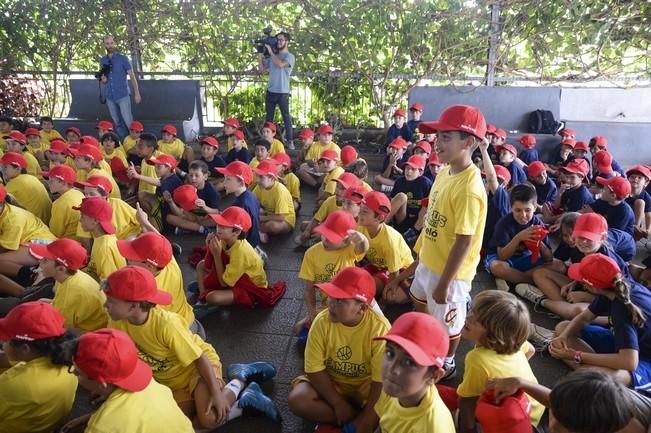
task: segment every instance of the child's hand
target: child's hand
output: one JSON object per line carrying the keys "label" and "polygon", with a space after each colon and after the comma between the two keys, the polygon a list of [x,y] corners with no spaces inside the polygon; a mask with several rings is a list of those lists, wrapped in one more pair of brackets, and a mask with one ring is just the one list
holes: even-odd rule
{"label": "child's hand", "polygon": [[576,351],[573,349],[568,347],[565,338],[559,336],[552,340],[551,344],[549,346],[549,352],[554,358],[564,360],[573,360]]}
{"label": "child's hand", "polygon": [[130,166],[128,167],[127,168],[127,176],[132,179],[138,179],[139,174],[138,173],[136,168],[133,162],[130,162]]}
{"label": "child's hand", "polygon": [[493,379],[489,380],[487,384],[486,389],[493,389],[494,394],[496,403],[498,403],[504,398],[514,394],[522,387],[521,380],[515,376],[510,378],[505,378]]}
{"label": "child's hand", "polygon": [[145,225],[148,221],[148,216],[146,212],[142,209],[139,203],[140,202],[136,202],[136,218],[138,222],[142,225]]}
{"label": "child's hand", "polygon": [[559,193],[562,194],[568,190],[570,189],[570,185],[565,183],[561,183],[559,187]]}
{"label": "child's hand", "polygon": [[196,199],[194,203],[197,208],[204,209],[204,211],[207,207],[205,201],[202,199]]}
{"label": "child's hand", "polygon": [[214,258],[220,257],[222,249],[221,241],[216,235],[212,234],[208,236],[206,240],[207,246]]}
{"label": "child's hand", "polygon": [[536,241],[540,240],[540,238],[537,227],[535,226],[531,226],[529,227],[524,229],[517,234],[516,237],[518,237],[521,242],[528,241]]}
{"label": "child's hand", "polygon": [[213,394],[207,408],[206,416],[210,414],[211,410],[215,409],[217,417],[217,424],[221,425],[226,421],[230,408],[226,399],[223,392],[220,391],[215,394]]}
{"label": "child's hand", "polygon": [[561,296],[565,299],[567,300],[568,296],[568,295],[574,288],[576,283],[573,281],[561,287],[560,292]]}
{"label": "child's hand", "polygon": [[169,191],[163,191],[162,196],[165,201],[168,202],[168,203],[173,201],[172,196]]}
{"label": "child's hand", "polygon": [[489,140],[485,137],[479,142],[479,146],[480,150],[487,150],[489,146]]}
{"label": "child's hand", "polygon": [[361,232],[353,230],[348,230],[346,240],[351,243],[355,245],[364,242],[365,238],[365,237]]}

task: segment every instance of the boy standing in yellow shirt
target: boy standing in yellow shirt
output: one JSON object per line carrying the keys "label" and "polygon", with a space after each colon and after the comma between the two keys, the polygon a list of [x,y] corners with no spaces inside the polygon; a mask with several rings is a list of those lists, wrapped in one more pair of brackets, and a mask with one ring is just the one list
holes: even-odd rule
{"label": "boy standing in yellow shirt", "polygon": [[45,224],[49,224],[51,213],[52,203],[46,188],[35,176],[26,173],[27,162],[21,153],[9,152],[0,157],[0,163],[2,166],[2,172],[7,183],[6,188],[7,193],[11,194],[21,206],[42,220]]}
{"label": "boy standing in yellow shirt", "polygon": [[261,241],[264,243],[268,242],[269,235],[276,235],[288,233],[293,230],[296,221],[296,217],[292,198],[291,194],[287,188],[278,181],[278,166],[275,161],[267,160],[262,162],[253,170],[257,176],[257,186],[253,192],[265,213],[260,216],[260,223]]}
{"label": "boy standing in yellow shirt", "polygon": [[84,193],[72,187],[74,186],[76,175],[73,169],[66,165],[59,165],[51,168],[49,171],[40,173],[46,180],[51,196],[58,196],[52,204],[49,227],[52,233],[58,238],[75,238],[80,217],[80,213],[72,208],[76,206],[79,206],[84,197]]}
{"label": "boy standing in yellow shirt", "polygon": [[444,110],[437,122],[420,122],[419,131],[426,134],[437,132],[437,149],[440,160],[448,165],[441,170],[430,192],[425,224],[419,239],[420,243],[419,260],[410,292],[418,311],[434,315],[449,330],[450,346],[444,367],[447,377],[452,377],[456,370],[454,358],[458,345],[460,333],[465,321],[471,285],[479,260],[487,209],[487,198],[480,171],[472,162],[472,155],[480,140],[484,140],[486,129],[486,121],[478,108],[464,105],[455,105]]}

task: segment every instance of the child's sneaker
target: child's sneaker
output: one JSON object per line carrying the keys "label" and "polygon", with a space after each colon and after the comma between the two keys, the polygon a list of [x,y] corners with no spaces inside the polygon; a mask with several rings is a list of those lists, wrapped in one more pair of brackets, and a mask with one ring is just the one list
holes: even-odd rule
{"label": "child's sneaker", "polygon": [[280,423],[281,417],[278,410],[271,399],[264,394],[256,382],[252,382],[240,395],[238,402],[238,407],[244,409],[244,410],[251,409],[257,412],[261,413],[270,418],[276,423]]}
{"label": "child's sneaker", "polygon": [[227,377],[237,379],[245,383],[249,383],[255,381],[266,381],[276,376],[276,368],[270,362],[254,362],[252,363],[237,363],[229,365],[227,372]]}
{"label": "child's sneaker", "polygon": [[454,358],[451,362],[446,360],[443,366],[443,368],[445,372],[443,376],[442,376],[440,380],[445,380],[452,379],[457,376],[456,375],[456,364],[454,360]]}
{"label": "child's sneaker", "polygon": [[192,306],[194,313],[196,319],[200,320],[215,312],[219,310],[219,306],[206,304],[207,303],[197,303]]}
{"label": "child's sneaker", "polygon": [[529,335],[528,339],[533,345],[537,352],[546,352],[550,344],[554,337],[554,333],[553,331],[538,325],[531,323],[529,327]]}
{"label": "child's sneaker", "polygon": [[413,242],[415,242],[420,234],[420,231],[416,230],[415,228],[411,227],[406,231],[404,232],[403,237],[408,244],[410,244]]}
{"label": "child's sneaker", "polygon": [[269,259],[269,258],[266,252],[265,252],[259,245],[254,248],[256,252],[261,258],[265,267],[267,266]]}
{"label": "child's sneaker", "polygon": [[497,290],[502,291],[509,292],[510,290],[510,288],[508,284],[505,280],[499,278],[495,278],[496,288]]}
{"label": "child's sneaker", "polygon": [[389,185],[386,185],[382,184],[380,188],[380,191],[387,194],[391,193],[393,186]]}
{"label": "child's sneaker", "polygon": [[537,307],[544,298],[545,300],[545,295],[536,287],[530,284],[524,283],[520,283],[515,286],[515,291],[518,295],[527,300],[531,302]]}

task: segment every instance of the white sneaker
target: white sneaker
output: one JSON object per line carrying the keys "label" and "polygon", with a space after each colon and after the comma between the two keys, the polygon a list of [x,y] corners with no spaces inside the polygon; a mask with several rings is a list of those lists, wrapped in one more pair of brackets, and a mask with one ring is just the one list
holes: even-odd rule
{"label": "white sneaker", "polygon": [[504,279],[496,278],[495,277],[496,288],[497,290],[502,291],[509,292],[510,290],[510,288],[508,284]]}
{"label": "white sneaker", "polygon": [[545,295],[536,287],[530,284],[524,283],[520,283],[515,286],[515,291],[518,295],[527,300],[531,302],[535,305],[538,305],[544,298],[545,300]]}
{"label": "white sneaker", "polygon": [[542,352],[546,351],[554,337],[555,336],[553,331],[538,325],[530,323],[529,330],[529,335],[528,339],[533,345],[538,352]]}

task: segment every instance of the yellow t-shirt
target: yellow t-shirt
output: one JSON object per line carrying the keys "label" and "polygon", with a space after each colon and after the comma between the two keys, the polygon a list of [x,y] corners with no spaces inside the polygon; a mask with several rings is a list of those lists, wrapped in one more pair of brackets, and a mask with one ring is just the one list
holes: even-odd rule
{"label": "yellow t-shirt", "polygon": [[42,220],[45,224],[49,224],[52,207],[52,203],[47,190],[43,184],[34,176],[30,174],[21,174],[7,182],[6,189],[7,193],[12,194],[24,208]]}
{"label": "yellow t-shirt", "polygon": [[9,250],[14,251],[34,240],[55,240],[56,238],[49,230],[47,226],[37,217],[27,210],[5,203],[4,208],[0,214],[0,247]]}
{"label": "yellow t-shirt", "polygon": [[162,140],[158,140],[158,152],[174,156],[179,161],[184,153],[185,145],[179,138],[175,138],[170,144]]}
{"label": "yellow t-shirt", "polygon": [[368,192],[373,191],[373,188],[366,182],[365,181],[361,181],[361,186]]}
{"label": "yellow t-shirt", "polygon": [[217,354],[212,346],[204,341],[197,335],[190,332],[184,319],[176,314],[156,307],[150,310],[147,321],[141,325],[132,324],[126,320],[116,321],[109,320],[109,327],[120,330],[127,333],[138,347],[139,357],[151,367],[156,381],[168,387],[173,391],[186,388],[196,373],[196,367],[194,363],[204,352],[213,366],[221,369],[221,363]]}
{"label": "yellow t-shirt", "polygon": [[[140,166],[141,170],[140,174],[143,176],[149,177],[157,179],[159,178],[155,170],[155,165],[151,165],[146,163],[144,158]],[[146,182],[140,179],[138,186],[138,191],[155,193],[157,187]],[[153,159],[162,153],[157,151],[152,154]]]}
{"label": "yellow t-shirt", "polygon": [[413,264],[413,258],[409,247],[400,233],[392,227],[385,224],[382,224],[378,233],[373,239],[370,235],[367,228],[359,225],[358,230],[366,236],[369,241],[369,248],[365,256],[369,263],[380,269],[386,269],[390,273],[396,272]]}
{"label": "yellow t-shirt", "polygon": [[89,275],[80,270],[62,282],[55,283],[52,304],[65,318],[65,327],[71,329],[78,329],[83,333],[92,331],[106,327],[108,320],[108,316],[104,306],[106,300],[106,296],[100,288],[99,283]]}
{"label": "yellow t-shirt", "polygon": [[50,142],[54,139],[56,138],[63,139],[61,135],[57,130],[53,129],[48,133],[48,132],[44,130],[40,130],[40,132],[41,142],[49,146]]}
{"label": "yellow t-shirt", "polygon": [[384,433],[418,433],[423,432],[452,433],[456,431],[452,415],[439,395],[435,386],[431,385],[418,406],[412,407],[403,407],[396,398],[389,396],[383,390],[374,407],[375,412],[379,418],[380,431]]}
{"label": "yellow t-shirt", "polygon": [[117,239],[115,235],[111,234],[106,234],[94,239],[89,261],[86,268],[87,273],[100,281],[107,278],[111,273],[126,266],[126,260],[120,253],[117,247]]}
{"label": "yellow t-shirt", "polygon": [[[111,206],[113,211],[112,218],[112,222],[116,230],[116,237],[120,240],[125,240],[138,235],[141,231],[141,227],[136,217],[136,209],[131,206],[122,200],[117,198],[108,197],[108,201]],[[81,238],[90,238],[92,237],[90,233],[83,230],[79,224],[76,230],[76,237]]]}
{"label": "yellow t-shirt", "polygon": [[152,379],[148,386],[144,390],[137,392],[131,392],[118,388],[114,391],[110,395],[92,415],[84,433],[157,433],[162,432],[195,433],[191,421],[182,411],[174,400],[170,389]]}
{"label": "yellow t-shirt", "polygon": [[[120,200],[121,196],[119,188],[110,171],[106,170],[101,167],[97,167],[99,168],[94,168],[89,171],[83,170],[77,170],[76,175],[77,173],[76,180],[78,182],[85,182],[89,177],[97,175],[102,176],[108,179],[112,185],[112,190],[108,197],[119,198]],[[103,164],[106,164],[106,161],[102,160],[100,166]]]}
{"label": "yellow t-shirt", "polygon": [[342,208],[337,202],[337,197],[333,195],[327,198],[321,205],[317,211],[314,215],[314,219],[319,222],[323,222],[327,217],[331,213]]}
{"label": "yellow t-shirt", "polygon": [[249,165],[252,169],[257,168],[257,167],[261,161],[262,160],[259,160],[255,157],[253,157],[250,162]]}
{"label": "yellow t-shirt", "polygon": [[22,154],[25,159],[27,163],[26,173],[34,176],[38,177],[41,171],[40,165],[36,157],[32,153],[27,150],[25,150]]}
{"label": "yellow t-shirt", "polygon": [[335,194],[336,186],[336,182],[331,181],[340,177],[340,175],[344,173],[344,169],[338,165],[335,169],[325,175],[322,185],[323,191],[328,193],[332,195]]}
{"label": "yellow t-shirt", "polygon": [[273,139],[269,151],[269,156],[272,157],[276,154],[279,153],[285,153],[285,149],[283,143],[277,139]]}
{"label": "yellow t-shirt", "polygon": [[335,150],[338,156],[340,156],[341,149],[336,143],[332,142],[328,146],[324,146],[318,141],[314,141],[305,154],[305,161],[318,161],[323,151],[328,150]]}
{"label": "yellow t-shirt", "polygon": [[[483,393],[489,380],[497,378],[518,377],[538,384],[526,357],[526,353],[531,347],[530,343],[525,342],[519,351],[511,355],[498,354],[493,350],[483,347],[476,347],[466,354],[463,380],[457,389],[457,394],[461,397],[477,397]],[[538,425],[545,409],[538,401],[529,396],[532,407],[531,414],[531,421],[534,426]]]}
{"label": "yellow t-shirt", "polygon": [[127,153],[136,146],[137,142],[138,139],[135,139],[128,135],[124,138],[122,145],[123,150],[125,154]]}
{"label": "yellow t-shirt", "polygon": [[240,278],[246,274],[257,287],[268,287],[266,274],[264,270],[264,264],[260,256],[249,243],[245,238],[241,240],[236,240],[232,246],[224,251],[229,257],[229,263],[225,267],[222,278],[229,287],[233,287]]}
{"label": "yellow t-shirt", "polygon": [[172,295],[173,299],[171,304],[165,306],[161,305],[162,308],[178,314],[186,321],[189,327],[194,322],[195,318],[192,307],[188,303],[185,293],[182,273],[180,268],[174,257],[155,277],[155,280],[159,289]]}
{"label": "yellow t-shirt", "polygon": [[287,222],[293,227],[294,227],[296,219],[292,196],[288,189],[277,180],[270,189],[265,189],[257,187],[252,191],[257,198],[261,206],[268,214],[279,215],[284,215]]}
{"label": "yellow t-shirt", "polygon": [[51,232],[58,238],[66,238],[75,239],[80,218],[80,212],[72,208],[79,206],[84,197],[83,193],[76,189],[72,188],[59,196],[52,204],[52,208],[49,226]]}
{"label": "yellow t-shirt", "polygon": [[442,168],[430,192],[425,224],[422,234],[422,247],[420,253],[420,262],[432,271],[441,275],[457,235],[472,235],[472,240],[470,248],[462,263],[454,279],[471,282],[475,275],[480,258],[480,252],[486,219],[487,207],[487,198],[479,170],[476,166],[472,165],[456,175],[449,175],[449,166]]}
{"label": "yellow t-shirt", "polygon": [[354,245],[350,244],[341,249],[330,250],[326,250],[322,242],[318,242],[305,252],[299,273],[299,278],[316,283],[321,283],[330,281],[339,270],[347,267],[354,266],[356,261],[361,260],[365,254],[356,254]]}
{"label": "yellow t-shirt", "polygon": [[41,433],[52,432],[65,418],[70,412],[75,398],[78,381],[76,376],[69,373],[66,366],[53,365],[47,357],[40,357],[31,361],[18,363],[0,375],[0,431],[14,433]]}
{"label": "yellow t-shirt", "polygon": [[101,152],[105,162],[106,162],[110,165],[111,160],[117,157],[121,160],[125,167],[128,167],[129,165],[127,161],[126,154],[123,147],[119,147],[115,148],[111,154],[106,153],[105,149],[102,145]]}
{"label": "yellow t-shirt", "polygon": [[282,179],[284,184],[289,191],[293,199],[299,202],[301,201],[300,184],[300,180],[295,174],[290,172]]}
{"label": "yellow t-shirt", "polygon": [[355,386],[365,383],[370,377],[373,382],[382,382],[381,367],[384,349],[384,341],[372,339],[386,334],[391,326],[387,319],[368,307],[360,323],[354,326],[348,326],[330,321],[328,310],[321,311],[314,320],[310,329],[306,346],[304,367],[306,373],[317,373],[325,370],[336,383]]}
{"label": "yellow t-shirt", "polygon": [[[234,146],[234,144],[231,136],[230,135],[227,139],[227,151],[230,151]],[[244,141],[242,147],[248,149],[248,145],[247,145],[246,141]]]}

